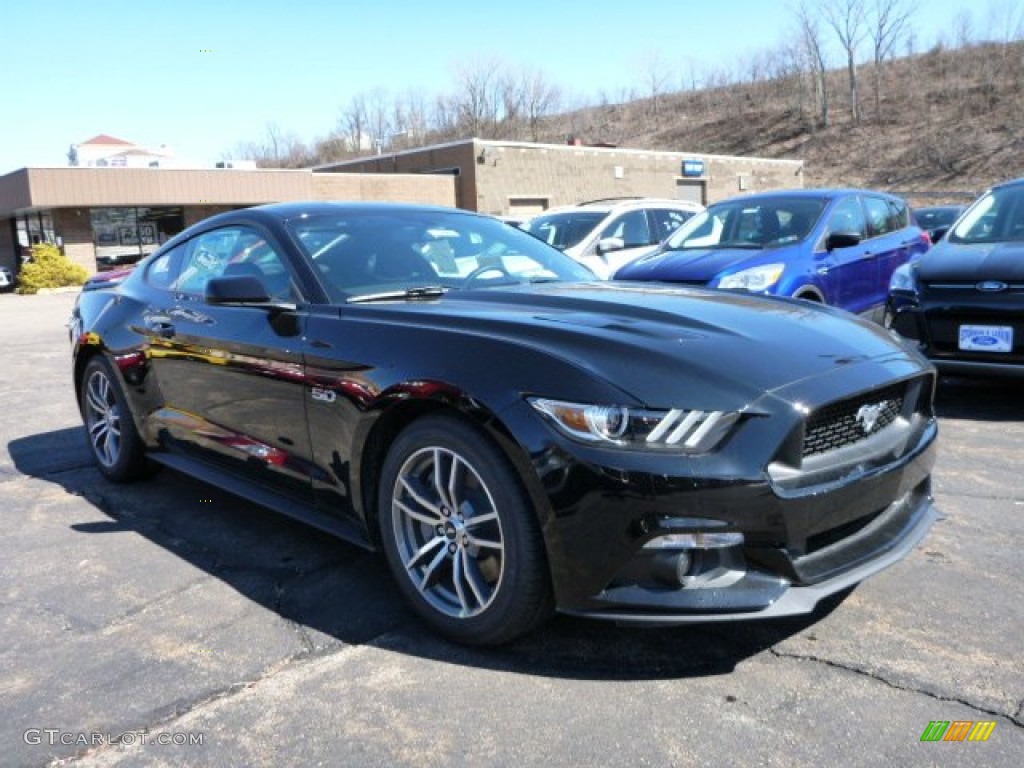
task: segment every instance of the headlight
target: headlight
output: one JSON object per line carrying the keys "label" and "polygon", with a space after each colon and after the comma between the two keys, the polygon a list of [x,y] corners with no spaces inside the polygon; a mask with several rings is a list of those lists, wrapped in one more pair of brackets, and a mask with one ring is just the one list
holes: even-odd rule
{"label": "headlight", "polygon": [[892,273],[889,285],[889,290],[903,292],[916,293],[917,287],[914,273],[911,264],[907,263],[900,266]]}
{"label": "headlight", "polygon": [[783,273],[785,265],[781,264],[771,264],[755,267],[725,276],[719,280],[718,287],[725,289],[742,289],[754,292],[765,291],[777,283]]}
{"label": "headlight", "polygon": [[579,404],[540,398],[529,398],[528,402],[566,436],[583,442],[643,450],[661,450],[688,453],[705,453],[711,451],[724,440],[739,419],[738,412],[706,411],[678,409],[664,410],[652,410],[600,405]]}

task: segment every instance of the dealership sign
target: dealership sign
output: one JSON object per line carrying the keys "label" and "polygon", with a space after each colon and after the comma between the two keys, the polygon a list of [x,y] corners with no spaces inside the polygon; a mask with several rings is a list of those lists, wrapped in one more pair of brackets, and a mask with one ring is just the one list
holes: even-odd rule
{"label": "dealership sign", "polygon": [[703,160],[695,159],[688,159],[682,161],[682,175],[688,177],[702,177],[705,173],[705,164]]}

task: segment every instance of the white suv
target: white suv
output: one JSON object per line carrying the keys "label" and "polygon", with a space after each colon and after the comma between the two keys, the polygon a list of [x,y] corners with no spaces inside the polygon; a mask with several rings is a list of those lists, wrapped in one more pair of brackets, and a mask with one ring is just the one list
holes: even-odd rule
{"label": "white suv", "polygon": [[536,216],[520,226],[527,231],[592,269],[599,277],[606,279],[619,268],[644,254],[665,239],[690,217],[704,210],[700,204],[679,200],[644,198],[614,198],[589,202],[574,206],[555,209]]}

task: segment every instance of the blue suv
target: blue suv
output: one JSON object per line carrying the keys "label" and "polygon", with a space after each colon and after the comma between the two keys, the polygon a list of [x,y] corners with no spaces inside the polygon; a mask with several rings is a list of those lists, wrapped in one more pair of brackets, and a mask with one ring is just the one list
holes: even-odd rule
{"label": "blue suv", "polygon": [[930,248],[930,238],[913,222],[907,204],[900,198],[880,192],[849,189],[784,190],[733,198],[709,206],[706,211],[693,217],[650,254],[617,270],[614,279],[672,282],[808,299],[834,306],[881,321],[885,309],[890,277],[895,269]]}

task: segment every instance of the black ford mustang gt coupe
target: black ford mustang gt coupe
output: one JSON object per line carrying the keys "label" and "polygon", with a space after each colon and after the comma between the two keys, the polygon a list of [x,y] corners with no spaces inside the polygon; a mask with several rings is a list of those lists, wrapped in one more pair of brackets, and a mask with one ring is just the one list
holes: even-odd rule
{"label": "black ford mustang gt coupe", "polygon": [[686,287],[597,281],[585,268],[530,235],[492,218],[450,209],[388,204],[279,204],[222,214],[195,225],[163,246],[120,283],[81,293],[71,319],[74,381],[90,445],[101,473],[115,482],[140,478],[154,462],[175,468],[368,547],[383,549],[400,589],[433,629],[462,642],[494,645],[535,628],[553,610],[629,623],[672,624],[810,613],[821,598],[847,588],[908,554],[936,518],[929,489],[937,431],[932,409],[934,370],[920,355],[880,327],[811,303]]}

